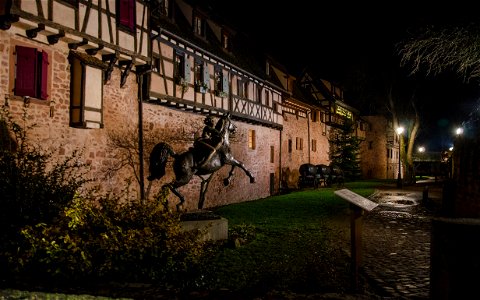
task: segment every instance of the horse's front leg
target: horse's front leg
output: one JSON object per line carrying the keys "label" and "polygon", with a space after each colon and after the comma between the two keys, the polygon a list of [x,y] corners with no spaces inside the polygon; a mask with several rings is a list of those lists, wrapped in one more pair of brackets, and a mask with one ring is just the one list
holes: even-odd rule
{"label": "horse's front leg", "polygon": [[232,168],[230,172],[229,177],[226,178],[229,178],[231,173],[232,175],[233,173],[234,166],[235,167],[240,167],[250,179],[250,183],[255,183],[255,178],[251,173],[245,166],[242,162],[239,161],[232,157],[230,157],[227,161],[226,163],[232,165]]}

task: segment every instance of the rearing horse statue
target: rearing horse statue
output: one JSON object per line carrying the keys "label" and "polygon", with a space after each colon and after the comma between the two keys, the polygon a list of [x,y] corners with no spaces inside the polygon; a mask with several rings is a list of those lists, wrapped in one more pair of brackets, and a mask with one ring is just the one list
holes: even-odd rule
{"label": "rearing horse statue", "polygon": [[[165,169],[167,161],[170,156],[174,158],[173,167],[175,178],[172,182],[165,184],[180,200],[176,207],[179,211],[185,200],[183,195],[177,189],[189,183],[195,174],[202,179],[201,186],[200,197],[198,204],[198,209],[202,209],[205,200],[205,196],[212,174],[225,165],[231,165],[231,169],[228,175],[224,180],[224,186],[228,185],[236,167],[240,167],[250,179],[251,184],[255,182],[255,178],[242,162],[238,161],[232,156],[229,141],[229,135],[235,133],[236,127],[232,122],[229,113],[222,116],[218,121],[215,127],[219,135],[194,142],[194,147],[180,154],[175,153],[167,143],[161,142],[154,147],[150,154],[149,175],[147,180],[151,181],[162,178],[165,174]],[[207,178],[203,177],[209,175]]]}

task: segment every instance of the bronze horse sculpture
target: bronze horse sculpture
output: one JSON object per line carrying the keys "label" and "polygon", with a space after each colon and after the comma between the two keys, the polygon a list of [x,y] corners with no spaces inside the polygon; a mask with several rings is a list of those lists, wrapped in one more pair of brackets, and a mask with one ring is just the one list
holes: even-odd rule
{"label": "bronze horse sculpture", "polygon": [[192,147],[185,152],[176,154],[168,143],[161,142],[154,146],[150,154],[149,175],[147,180],[151,181],[162,178],[165,174],[165,170],[168,158],[171,156],[174,160],[172,166],[175,176],[173,181],[164,185],[170,189],[180,200],[176,207],[179,211],[185,200],[184,196],[177,189],[189,183],[195,174],[202,179],[201,186],[200,197],[198,204],[198,209],[202,209],[205,199],[205,195],[211,178],[214,173],[225,165],[230,165],[231,169],[228,175],[224,180],[224,186],[228,185],[236,167],[240,167],[250,179],[251,184],[255,182],[255,178],[242,162],[238,161],[232,156],[229,141],[229,135],[235,133],[236,127],[232,122],[229,114],[225,114],[220,118],[215,126],[216,134],[209,137],[197,139]]}

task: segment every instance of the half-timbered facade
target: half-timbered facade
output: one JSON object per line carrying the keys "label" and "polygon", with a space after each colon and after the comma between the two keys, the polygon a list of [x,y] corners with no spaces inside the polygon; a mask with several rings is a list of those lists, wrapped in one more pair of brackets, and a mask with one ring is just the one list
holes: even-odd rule
{"label": "half-timbered facade", "polygon": [[[31,137],[42,146],[58,150],[59,155],[68,155],[77,149],[81,150],[100,189],[117,192],[128,189],[142,197],[154,195],[162,185],[173,179],[171,169],[161,182],[147,182],[148,155],[154,144],[162,141],[167,142],[178,152],[187,150],[202,130],[204,117],[208,115],[217,117],[230,112],[238,129],[231,142],[232,153],[250,169],[257,181],[253,185],[239,169],[229,187],[224,187],[221,179],[228,173],[229,168],[222,168],[210,184],[204,207],[209,207],[262,198],[278,192],[281,187],[284,169],[298,172],[299,165],[305,163],[328,164],[328,135],[339,119],[351,117],[360,122],[356,111],[334,96],[340,92],[323,80],[319,91],[317,85],[308,85],[315,80],[302,75],[298,80],[277,63],[262,53],[255,53],[255,49],[243,35],[217,19],[214,14],[191,1],[175,0],[152,1],[136,0],[5,0],[0,5],[0,98],[13,115],[20,118],[26,107],[31,122],[36,124]],[[199,178],[180,189],[187,199],[185,209],[194,209],[199,195]],[[125,145],[133,149],[125,151]],[[131,161],[141,161],[132,165]]]}
{"label": "half-timbered facade", "polygon": [[119,158],[108,142],[108,136],[117,130],[138,126],[138,102],[137,75],[150,64],[150,51],[149,7],[141,0],[41,0],[5,0],[0,5],[0,54],[1,68],[0,97],[13,116],[20,116],[25,107],[28,114],[28,120],[37,125],[31,132],[31,138],[44,147],[58,150],[59,156],[68,155],[77,149],[84,153],[85,161],[90,164],[92,177],[99,178],[99,186],[106,190],[119,191],[125,187],[124,178],[130,175],[126,170],[118,171],[117,177],[104,177],[107,172],[118,166]]}

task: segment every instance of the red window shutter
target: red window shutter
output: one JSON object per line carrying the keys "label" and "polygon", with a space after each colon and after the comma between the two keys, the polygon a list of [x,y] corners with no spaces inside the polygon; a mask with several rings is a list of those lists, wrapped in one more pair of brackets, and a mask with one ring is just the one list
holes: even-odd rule
{"label": "red window shutter", "polygon": [[37,62],[37,51],[35,48],[31,48],[19,46],[16,46],[16,72],[15,87],[14,94],[20,96],[27,96],[36,97],[36,82],[37,70],[36,66]]}
{"label": "red window shutter", "polygon": [[39,65],[40,69],[38,73],[40,77],[40,81],[39,88],[40,89],[39,94],[39,98],[42,99],[47,99],[48,95],[47,93],[48,73],[48,67],[49,63],[48,58],[48,54],[44,51],[39,54],[39,58],[41,59]]}
{"label": "red window shutter", "polygon": [[134,17],[134,13],[135,5],[136,0],[119,0],[119,22],[133,31],[135,27]]}

